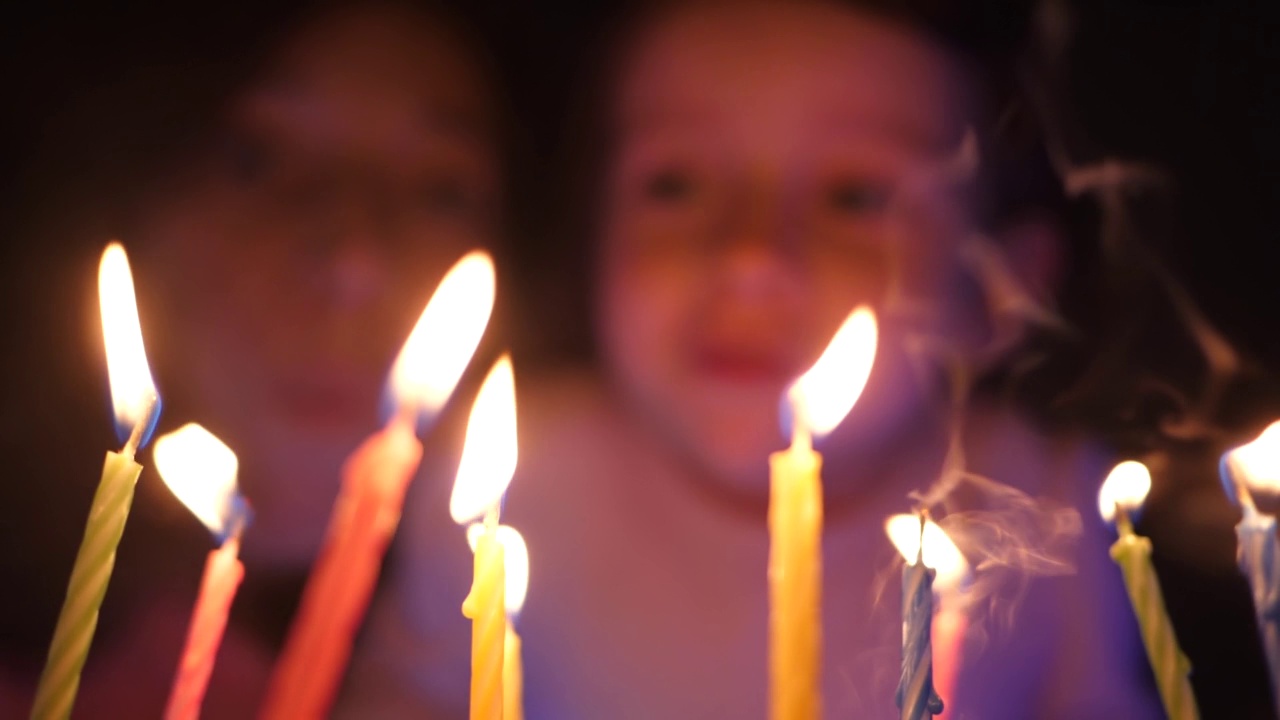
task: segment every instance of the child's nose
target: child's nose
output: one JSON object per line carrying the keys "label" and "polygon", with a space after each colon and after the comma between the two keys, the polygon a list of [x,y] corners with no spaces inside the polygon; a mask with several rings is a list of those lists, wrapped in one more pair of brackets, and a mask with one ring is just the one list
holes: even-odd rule
{"label": "child's nose", "polygon": [[781,202],[760,193],[752,193],[743,198],[736,214],[738,221],[727,224],[723,238],[720,266],[733,291],[749,297],[770,295],[784,288],[791,274],[795,244]]}

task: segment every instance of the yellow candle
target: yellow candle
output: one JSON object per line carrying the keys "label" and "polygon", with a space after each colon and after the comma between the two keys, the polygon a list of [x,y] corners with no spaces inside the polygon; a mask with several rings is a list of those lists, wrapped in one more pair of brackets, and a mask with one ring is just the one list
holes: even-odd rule
{"label": "yellow candle", "polygon": [[816,363],[787,390],[792,422],[792,443],[790,449],[772,454],[768,522],[771,541],[768,572],[770,605],[769,638],[770,718],[774,720],[813,720],[821,716],[821,547],[823,512],[820,455],[812,449],[811,434],[826,434],[836,427],[856,402],[869,376],[876,349],[876,325],[874,316],[868,308],[854,309]]}
{"label": "yellow candle", "polygon": [[503,671],[503,720],[523,720],[523,688],[522,641],[516,630],[512,621],[507,621]]}
{"label": "yellow candle", "polygon": [[503,678],[507,623],[504,605],[505,568],[503,546],[497,539],[496,527],[488,525],[477,541],[474,556],[474,576],[471,590],[462,607],[463,614],[472,620],[471,693],[470,720],[503,720]]}
{"label": "yellow candle", "polygon": [[1190,663],[1179,647],[1171,622],[1167,614],[1158,580],[1151,562],[1151,544],[1149,539],[1136,535],[1127,513],[1140,507],[1150,487],[1151,479],[1147,468],[1139,462],[1125,461],[1114,468],[1100,490],[1099,505],[1104,519],[1116,521],[1119,538],[1111,547],[1110,554],[1123,573],[1125,583],[1167,716],[1172,720],[1195,720],[1199,717],[1197,704],[1188,680]]}
{"label": "yellow candle", "polygon": [[770,457],[771,475],[769,515],[768,519],[771,541],[769,562],[771,717],[775,720],[796,720],[820,717],[821,585],[822,491],[820,478],[821,456],[810,448],[794,444],[790,449],[775,453]]}
{"label": "yellow candle", "polygon": [[498,518],[501,499],[514,473],[517,457],[515,393],[513,370],[509,357],[503,355],[493,367],[480,389],[470,415],[465,442],[450,503],[450,512],[455,521],[465,525],[483,515],[484,525],[470,527],[467,532],[474,551],[474,574],[472,587],[462,606],[463,615],[473,620],[470,717],[474,720],[501,720],[503,713],[503,689],[504,657],[507,631],[505,547],[500,537]]}
{"label": "yellow candle", "polygon": [[138,316],[131,272],[123,246],[113,242],[104,250],[99,267],[99,298],[112,402],[118,427],[129,430],[129,439],[120,453],[108,452],[53,637],[44,669],[40,678],[31,717],[40,720],[69,718],[74,706],[82,670],[95,633],[99,613],[114,566],[117,547],[123,533],[141,466],[134,460],[135,452],[146,443],[160,408],[146,357]]}

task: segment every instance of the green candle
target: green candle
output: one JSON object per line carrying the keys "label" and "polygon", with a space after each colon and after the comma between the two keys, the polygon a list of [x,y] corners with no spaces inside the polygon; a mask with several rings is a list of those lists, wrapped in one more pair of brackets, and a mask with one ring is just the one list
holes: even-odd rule
{"label": "green candle", "polygon": [[1189,682],[1190,663],[1179,647],[1173,627],[1166,610],[1157,576],[1151,563],[1152,546],[1150,540],[1135,533],[1128,512],[1140,506],[1150,487],[1150,476],[1145,466],[1132,460],[1118,465],[1108,477],[1100,493],[1100,507],[1105,519],[1115,521],[1119,537],[1110,550],[1110,555],[1121,570],[1164,707],[1170,720],[1196,720],[1199,716],[1196,701]]}
{"label": "green candle", "polygon": [[31,718],[48,719],[69,717],[79,684],[80,675],[96,628],[99,609],[104,597],[114,564],[117,546],[122,535],[134,493],[135,484],[142,468],[130,454],[108,452],[80,548],[76,558],[63,607],[55,630],[46,665],[41,677]]}
{"label": "green candle", "polygon": [[146,360],[138,319],[131,274],[123,248],[114,242],[103,253],[99,274],[99,293],[113,405],[118,425],[131,431],[121,453],[108,452],[73,569],[31,715],[34,720],[62,720],[70,716],[80,681],[80,677],[96,627],[100,609],[114,565],[116,550],[125,526],[141,466],[134,461],[135,452],[146,442],[158,414],[158,399]]}

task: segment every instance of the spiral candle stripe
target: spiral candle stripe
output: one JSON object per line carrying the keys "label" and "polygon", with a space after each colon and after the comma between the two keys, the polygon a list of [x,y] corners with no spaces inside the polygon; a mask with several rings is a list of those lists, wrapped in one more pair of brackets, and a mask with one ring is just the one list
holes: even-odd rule
{"label": "spiral candle stripe", "polygon": [[932,584],[935,572],[925,566],[918,556],[916,563],[905,566],[903,573],[903,650],[902,673],[897,694],[901,720],[922,720],[942,712],[944,706],[933,685],[931,632],[933,611]]}
{"label": "spiral candle stripe", "polygon": [[63,720],[70,716],[77,694],[81,674],[96,628],[99,612],[115,562],[116,550],[125,526],[138,477],[143,467],[122,453],[108,452],[99,486],[95,494],[82,542],[75,561],[63,607],[57,623],[46,664],[40,679],[31,716],[32,720]]}
{"label": "spiral candle stripe", "polygon": [[1190,664],[1178,645],[1172,625],[1168,617],[1158,581],[1150,561],[1152,545],[1149,539],[1134,534],[1128,519],[1121,514],[1118,521],[1120,536],[1110,549],[1111,558],[1120,566],[1167,716],[1172,720],[1194,720],[1199,717],[1198,708],[1187,677],[1190,671]]}
{"label": "spiral candle stripe", "polygon": [[504,551],[495,531],[496,523],[480,536],[475,549],[473,586],[463,605],[463,614],[473,620],[472,643],[472,670],[470,716],[471,720],[503,720],[503,673],[507,626],[505,607],[505,584]]}

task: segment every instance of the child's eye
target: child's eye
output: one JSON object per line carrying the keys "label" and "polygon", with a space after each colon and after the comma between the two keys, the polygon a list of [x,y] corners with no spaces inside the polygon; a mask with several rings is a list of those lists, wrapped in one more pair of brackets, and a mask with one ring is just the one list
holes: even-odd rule
{"label": "child's eye", "polygon": [[827,197],[828,205],[833,209],[846,213],[855,214],[877,213],[883,211],[887,206],[890,193],[889,188],[882,184],[860,181],[847,181],[837,183],[828,190]]}
{"label": "child's eye", "polygon": [[653,173],[643,181],[643,194],[648,199],[663,202],[677,202],[688,199],[695,193],[695,181],[689,172],[676,168],[667,168]]}

